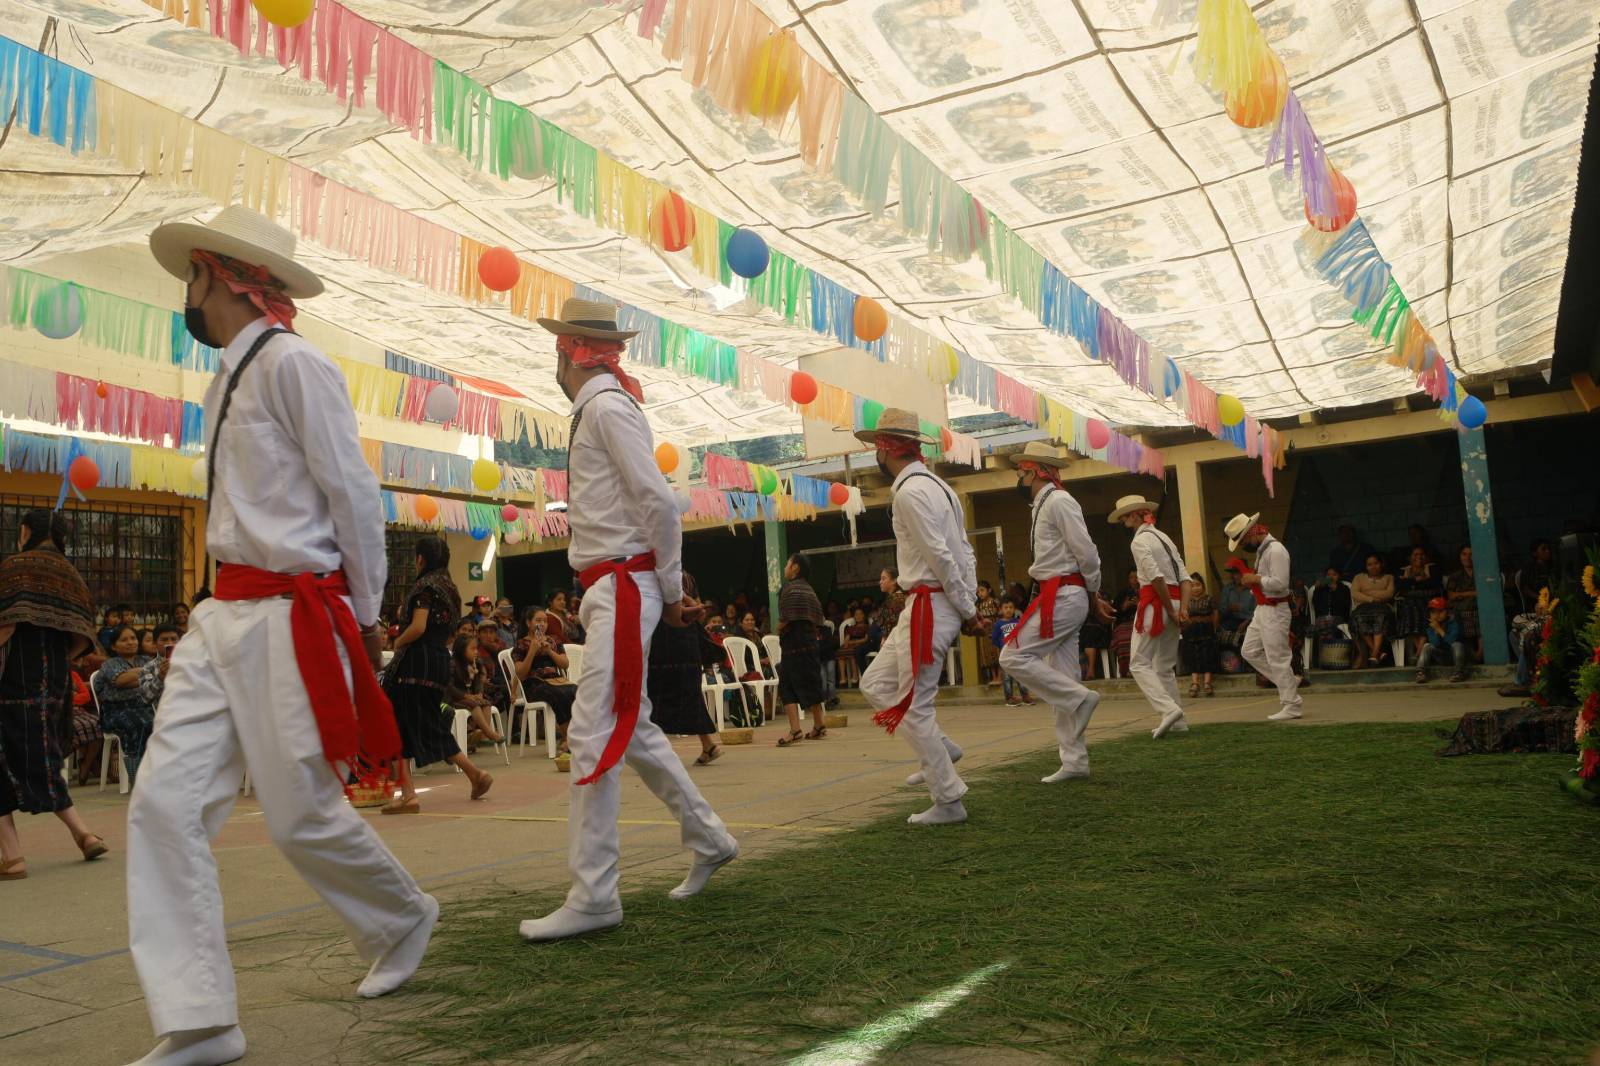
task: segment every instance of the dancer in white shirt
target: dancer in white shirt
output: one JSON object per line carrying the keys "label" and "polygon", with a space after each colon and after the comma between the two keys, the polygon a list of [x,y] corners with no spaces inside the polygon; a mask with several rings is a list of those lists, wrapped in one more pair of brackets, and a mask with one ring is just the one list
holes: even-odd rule
{"label": "dancer in white shirt", "polygon": [[682,592],[681,519],[672,492],[656,466],[651,432],[641,408],[642,389],[620,366],[625,341],[635,334],[617,329],[615,305],[570,298],[558,319],[538,319],[557,339],[557,382],[574,404],[568,454],[569,560],[585,589],[580,616],[589,649],[567,733],[572,756],[569,827],[569,861],[573,882],[564,905],[545,917],[520,923],[521,935],[531,941],[549,941],[613,927],[622,922],[619,876],[620,761],[625,760],[681,823],[683,843],[695,854],[688,878],[668,895],[683,900],[698,893],[717,869],[738,856],[738,845],[692,782],[662,730],[651,720],[645,673],[651,638],[659,620],[676,627],[693,622],[701,606]]}
{"label": "dancer in white shirt", "polygon": [[1100,700],[1100,694],[1082,685],[1078,633],[1092,609],[1103,621],[1110,622],[1115,614],[1098,594],[1101,578],[1099,554],[1088,532],[1080,505],[1061,484],[1060,470],[1071,461],[1044,442],[1036,440],[1010,461],[1018,471],[1018,489],[1030,497],[1032,562],[1028,572],[1040,589],[1007,639],[1000,657],[1001,669],[1051,705],[1061,766],[1041,781],[1048,784],[1089,777],[1089,758],[1084,738],[1087,726]]}
{"label": "dancer in white shirt", "polygon": [[1186,608],[1188,583],[1175,543],[1154,526],[1157,505],[1136,494],[1121,498],[1107,520],[1133,530],[1131,547],[1140,587],[1139,599],[1130,654],[1129,671],[1160,720],[1151,735],[1158,740],[1170,731],[1187,732],[1175,674],[1179,650],[1181,623],[1187,620]]}
{"label": "dancer in white shirt", "polygon": [[1293,670],[1290,640],[1290,556],[1286,547],[1271,536],[1258,514],[1237,514],[1224,525],[1231,552],[1242,547],[1256,555],[1255,572],[1241,574],[1240,584],[1251,589],[1257,604],[1240,650],[1247,663],[1271,680],[1277,688],[1280,709],[1268,717],[1269,721],[1287,721],[1302,718],[1302,700],[1298,693],[1300,680]]}
{"label": "dancer in white shirt", "polygon": [[911,412],[890,408],[883,412],[874,430],[857,431],[857,438],[876,445],[879,468],[893,480],[892,528],[895,535],[900,587],[908,593],[903,615],[860,680],[861,693],[877,712],[873,720],[893,733],[902,723],[921,764],[921,778],[929,787],[934,806],[907,819],[915,825],[949,824],[967,820],[962,798],[968,789],[952,765],[962,752],[938,728],[934,707],[942,658],[959,631],[977,632],[975,556],[964,532],[964,516],[954,492],[922,463],[921,448],[932,441],[921,433],[919,419]]}
{"label": "dancer in white shirt", "polygon": [[204,397],[209,495],[206,550],[221,563],[211,598],[194,608],[187,632],[174,650],[128,816],[128,899],[131,952],[160,1042],[143,1066],[206,1066],[233,1061],[244,1054],[215,861],[206,843],[223,827],[248,768],[269,835],[304,878],[340,916],[361,956],[376,960],[358,993],[381,996],[410,979],[422,957],[439,911],[343,795],[348,773],[375,784],[378,762],[400,756],[399,733],[373,671],[382,658],[377,618],[386,576],[384,516],[376,479],[364,460],[346,384],[334,363],[291,331],[296,299],[320,294],[323,284],[294,258],[295,237],[253,211],[231,206],[206,225],[166,224],[153,232],[150,246],[161,266],[187,283],[186,318],[196,340],[221,349],[220,370]]}

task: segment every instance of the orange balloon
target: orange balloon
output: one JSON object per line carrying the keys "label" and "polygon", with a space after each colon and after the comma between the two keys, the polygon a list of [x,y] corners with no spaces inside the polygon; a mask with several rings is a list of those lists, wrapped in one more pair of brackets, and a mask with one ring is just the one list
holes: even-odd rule
{"label": "orange balloon", "polygon": [[1351,182],[1336,168],[1329,163],[1329,173],[1335,200],[1335,214],[1331,216],[1313,215],[1308,204],[1305,209],[1306,218],[1313,227],[1322,232],[1337,232],[1349,224],[1356,213],[1358,204],[1356,192]]}
{"label": "orange balloon", "polygon": [[681,454],[678,448],[670,442],[664,442],[655,448],[655,460],[661,473],[669,475],[676,470],[681,460]]}
{"label": "orange balloon", "polygon": [[884,335],[888,327],[887,315],[882,305],[870,297],[858,296],[854,308],[854,332],[857,338],[868,343],[876,341]]}
{"label": "orange balloon", "polygon": [[650,218],[650,225],[653,242],[664,250],[670,252],[680,251],[692,242],[696,231],[695,217],[690,207],[678,193],[665,190],[654,202]]}
{"label": "orange balloon", "polygon": [[440,510],[437,500],[430,496],[423,495],[415,498],[414,503],[414,510],[417,518],[424,523],[430,523],[437,518]]}
{"label": "orange balloon", "polygon": [[499,292],[508,291],[515,286],[520,276],[521,265],[516,256],[510,249],[500,246],[487,249],[481,256],[478,263],[478,272],[480,279],[486,288]]}
{"label": "orange balloon", "polygon": [[1226,110],[1231,120],[1242,128],[1259,128],[1276,121],[1286,103],[1289,87],[1286,71],[1282,63],[1269,47],[1262,46],[1253,77],[1248,87],[1239,95],[1229,95],[1225,102]]}
{"label": "orange balloon", "polygon": [[755,52],[750,62],[746,101],[749,112],[758,119],[777,119],[786,115],[797,99],[801,80],[801,50],[792,32],[786,31],[771,35]]}
{"label": "orange balloon", "polygon": [[81,492],[87,492],[97,487],[100,477],[100,473],[97,463],[87,455],[79,455],[73,459],[68,469],[68,479],[73,486]]}
{"label": "orange balloon", "polygon": [[109,394],[109,389],[105,382],[101,381],[96,384],[95,391],[98,398],[105,399]]}
{"label": "orange balloon", "polygon": [[796,404],[803,405],[809,404],[817,398],[819,391],[818,383],[814,377],[808,373],[802,371],[794,373],[790,382],[790,397]]}

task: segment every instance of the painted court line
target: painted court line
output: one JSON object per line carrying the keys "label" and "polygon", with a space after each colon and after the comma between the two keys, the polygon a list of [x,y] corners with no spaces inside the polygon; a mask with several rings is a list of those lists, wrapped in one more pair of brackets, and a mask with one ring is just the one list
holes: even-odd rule
{"label": "painted court line", "polygon": [[873,1021],[790,1062],[787,1066],[868,1066],[879,1054],[905,1038],[921,1024],[937,1017],[966,998],[982,984],[1009,967],[1010,963],[996,963],[973,972],[959,982],[917,1002]]}
{"label": "painted court line", "polygon": [[[566,824],[570,818],[558,816],[526,816],[495,814],[464,814],[420,812],[415,816],[445,819],[463,819]],[[825,833],[843,832],[854,827],[840,826],[809,826],[794,824],[778,824],[725,822],[726,827],[732,829],[768,830]],[[618,819],[618,826],[650,826],[678,828],[680,824],[674,820]]]}

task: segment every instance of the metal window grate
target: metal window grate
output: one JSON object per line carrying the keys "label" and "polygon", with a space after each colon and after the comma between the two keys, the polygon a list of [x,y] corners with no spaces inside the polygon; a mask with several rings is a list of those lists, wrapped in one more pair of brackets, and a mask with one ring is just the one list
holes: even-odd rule
{"label": "metal window grate", "polygon": [[401,620],[398,616],[416,578],[415,549],[417,542],[423,538],[434,534],[404,530],[387,530],[386,535],[386,550],[388,565],[388,573],[380,611],[381,617],[389,619],[391,623],[406,624],[410,619]]}
{"label": "metal window grate", "polygon": [[[181,597],[185,555],[185,517],[193,508],[144,504],[68,501],[65,509],[72,532],[66,553],[86,582],[97,610],[124,603],[130,605],[139,619],[151,622],[171,617],[172,609]],[[0,495],[0,559],[16,550],[21,517],[30,509],[54,507],[54,499],[38,496]]]}

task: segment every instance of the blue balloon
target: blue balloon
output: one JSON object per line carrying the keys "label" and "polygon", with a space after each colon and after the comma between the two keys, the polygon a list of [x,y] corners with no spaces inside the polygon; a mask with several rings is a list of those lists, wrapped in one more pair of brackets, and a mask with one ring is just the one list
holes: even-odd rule
{"label": "blue balloon", "polygon": [[77,333],[83,324],[83,303],[77,284],[65,282],[53,288],[40,293],[35,301],[33,309],[33,321],[36,329],[43,335],[51,339],[66,339]]}
{"label": "blue balloon", "polygon": [[1163,392],[1165,397],[1170,399],[1178,392],[1182,385],[1183,375],[1174,360],[1168,357],[1163,372]]}
{"label": "blue balloon", "polygon": [[1457,413],[1457,417],[1460,424],[1467,429],[1476,429],[1482,426],[1487,418],[1487,411],[1484,403],[1475,397],[1469,395],[1461,401]]}
{"label": "blue balloon", "polygon": [[739,228],[730,236],[725,249],[725,259],[732,273],[748,279],[758,277],[767,269],[770,259],[770,250],[764,239],[756,233],[746,228]]}
{"label": "blue balloon", "polygon": [[487,528],[479,526],[471,527],[470,534],[474,540],[481,541],[487,538],[490,532]]}

